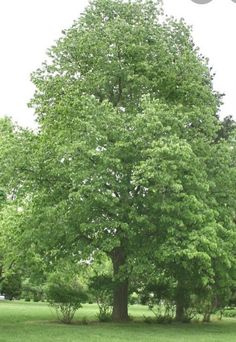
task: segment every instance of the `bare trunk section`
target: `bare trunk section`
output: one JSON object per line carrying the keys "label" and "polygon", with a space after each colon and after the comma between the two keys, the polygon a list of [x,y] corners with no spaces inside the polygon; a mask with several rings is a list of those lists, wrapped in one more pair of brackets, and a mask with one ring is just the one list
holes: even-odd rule
{"label": "bare trunk section", "polygon": [[113,321],[120,322],[124,322],[129,320],[128,313],[128,278],[124,276],[121,272],[121,268],[126,264],[126,258],[125,253],[122,247],[118,247],[113,250],[111,255],[112,259],[114,276],[115,280],[115,285],[113,295],[113,306],[112,317]]}
{"label": "bare trunk section", "polygon": [[178,280],[176,291],[176,296],[175,300],[176,304],[176,313],[175,320],[178,322],[184,322],[186,318],[185,315],[185,310],[187,306],[188,298],[187,298],[188,296],[185,288],[182,283],[182,281]]}
{"label": "bare trunk section", "polygon": [[175,320],[178,322],[183,322],[185,317],[184,310],[184,306],[181,298],[178,298],[176,301],[176,313]]}
{"label": "bare trunk section", "polygon": [[209,323],[211,318],[211,312],[205,312],[203,316],[203,322],[205,323]]}

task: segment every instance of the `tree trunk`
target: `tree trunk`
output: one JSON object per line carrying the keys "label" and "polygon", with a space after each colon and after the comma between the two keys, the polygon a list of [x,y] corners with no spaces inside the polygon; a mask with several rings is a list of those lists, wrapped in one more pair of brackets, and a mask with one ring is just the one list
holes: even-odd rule
{"label": "tree trunk", "polygon": [[185,311],[187,299],[187,294],[183,285],[181,281],[179,279],[178,281],[176,291],[176,296],[175,300],[176,304],[176,315],[175,320],[178,322],[183,322],[185,319]]}
{"label": "tree trunk", "polygon": [[112,259],[115,284],[113,295],[113,303],[112,320],[117,322],[127,321],[129,320],[128,313],[128,280],[127,276],[121,273],[122,266],[125,266],[126,260],[125,252],[122,247],[118,247],[113,250],[111,255]]}
{"label": "tree trunk", "polygon": [[183,301],[181,297],[178,297],[176,300],[176,315],[175,320],[178,322],[183,322],[185,317],[184,312],[184,306]]}
{"label": "tree trunk", "polygon": [[209,323],[210,322],[211,314],[210,312],[205,312],[203,316],[203,322],[205,323]]}

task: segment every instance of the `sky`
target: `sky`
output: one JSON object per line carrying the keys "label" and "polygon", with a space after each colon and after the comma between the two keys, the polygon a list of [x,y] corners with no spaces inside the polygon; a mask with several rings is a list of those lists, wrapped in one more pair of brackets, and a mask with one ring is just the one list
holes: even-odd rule
{"label": "sky", "polygon": [[[39,67],[46,58],[46,51],[61,35],[62,30],[71,26],[74,20],[78,18],[88,4],[88,0],[0,0],[0,116],[8,115],[21,125],[32,128],[36,127],[33,110],[28,108],[27,104],[34,94],[34,88],[30,80],[30,74]],[[214,81],[214,88],[222,93],[226,93],[221,111],[221,116],[232,115],[236,120],[236,49],[235,44],[236,22],[236,5],[235,0],[213,0],[206,4],[200,4],[194,3],[202,0],[163,0],[166,13],[178,18],[184,18],[187,23],[192,26],[194,40],[202,53],[209,58],[209,63],[216,75]]]}

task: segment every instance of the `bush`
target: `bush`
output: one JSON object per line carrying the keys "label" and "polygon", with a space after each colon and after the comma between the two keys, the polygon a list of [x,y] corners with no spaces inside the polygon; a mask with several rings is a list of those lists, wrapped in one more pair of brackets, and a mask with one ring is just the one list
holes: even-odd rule
{"label": "bush", "polygon": [[151,317],[147,316],[149,317],[144,316],[144,323],[150,324],[155,323],[155,318]]}
{"label": "bush", "polygon": [[225,309],[223,313],[223,316],[229,318],[235,318],[236,316],[236,308],[228,308],[230,309]]}
{"label": "bush", "polygon": [[169,324],[173,322],[173,317],[169,315],[161,315],[156,317],[156,322],[160,324]]}
{"label": "bush", "polygon": [[166,300],[167,301],[162,300],[162,301],[152,296],[149,297],[148,307],[151,312],[155,315],[154,321],[157,323],[170,323],[174,320],[175,310],[174,304],[170,302]]}
{"label": "bush", "polygon": [[97,316],[100,322],[107,322],[111,320],[111,312],[112,300],[113,286],[112,279],[110,276],[106,275],[98,275],[91,278],[90,283],[90,290],[96,301],[99,309],[99,313]]}
{"label": "bush", "polygon": [[144,322],[150,324],[156,323],[161,324],[169,324],[173,322],[173,317],[168,315],[159,315],[155,317],[145,317],[144,315]]}
{"label": "bush", "polygon": [[101,311],[97,314],[97,318],[98,318],[100,322],[109,322],[113,319],[112,318],[111,312],[107,312]]}
{"label": "bush", "polygon": [[84,289],[78,281],[74,279],[69,283],[62,279],[58,279],[57,282],[52,282],[47,285],[46,290],[47,299],[51,306],[56,310],[58,318],[62,322],[67,324],[71,323],[76,311],[81,307],[82,307],[82,303],[86,301],[87,295]]}
{"label": "bush", "polygon": [[158,323],[169,323],[173,321],[175,313],[175,307],[173,291],[173,287],[170,279],[166,278],[160,278],[154,280],[146,285],[143,289],[140,295],[141,303],[148,305],[149,310],[155,315],[154,321]]}
{"label": "bush", "polygon": [[30,302],[31,300],[31,298],[27,297],[26,297],[23,299],[27,302]]}

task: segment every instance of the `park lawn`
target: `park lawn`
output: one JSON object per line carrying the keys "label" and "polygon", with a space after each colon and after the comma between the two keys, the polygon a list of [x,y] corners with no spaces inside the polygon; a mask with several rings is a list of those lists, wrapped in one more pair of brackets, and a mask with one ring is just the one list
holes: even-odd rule
{"label": "park lawn", "polygon": [[[220,322],[218,321],[208,324],[197,323],[187,324],[177,324],[173,323],[169,325],[149,324],[134,321],[130,323],[120,324],[94,322],[97,310],[95,305],[86,305],[78,311],[76,318],[78,321],[85,317],[92,322],[87,325],[82,325],[77,322],[71,325],[65,325],[57,322],[55,314],[46,304],[42,303],[6,302],[0,302],[0,342],[119,342],[155,342],[236,342],[236,320],[226,319]],[[130,306],[130,314],[134,317],[148,316],[151,313],[145,307],[139,306]]]}

